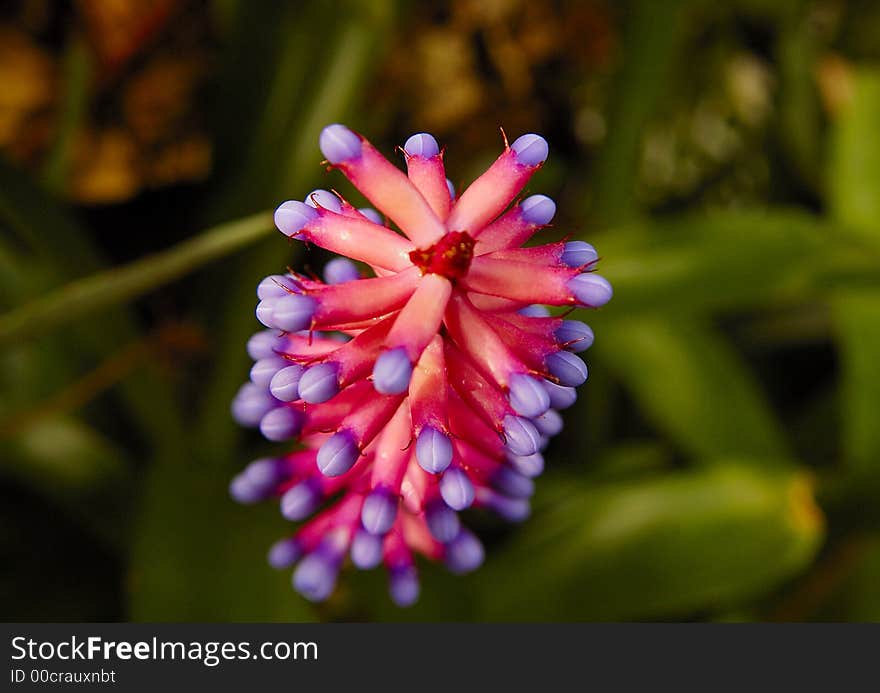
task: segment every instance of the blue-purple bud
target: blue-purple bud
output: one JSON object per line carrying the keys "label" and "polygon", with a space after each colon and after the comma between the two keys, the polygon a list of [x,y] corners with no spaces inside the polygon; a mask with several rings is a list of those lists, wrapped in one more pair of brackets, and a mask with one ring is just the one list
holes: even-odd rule
{"label": "blue-purple bud", "polygon": [[302,413],[289,407],[283,406],[267,412],[260,421],[260,431],[265,438],[274,442],[282,442],[296,437],[301,430],[304,418]]}
{"label": "blue-purple bud", "polygon": [[323,189],[317,189],[309,193],[304,200],[305,204],[317,209],[322,208],[335,213],[340,213],[342,210],[342,206],[338,197],[331,192]]}
{"label": "blue-purple bud", "polygon": [[283,402],[290,402],[295,401],[299,398],[298,389],[300,379],[304,371],[303,367],[297,364],[292,364],[284,367],[277,371],[270,381],[269,386],[270,393],[277,399]]}
{"label": "blue-purple bud", "polygon": [[325,266],[323,272],[323,277],[325,282],[332,285],[344,283],[360,279],[360,273],[357,267],[351,260],[341,257],[330,260]]}
{"label": "blue-purple bud", "polygon": [[578,357],[566,351],[558,351],[547,356],[545,362],[549,372],[558,379],[560,385],[578,387],[587,380],[588,372],[586,364]]}
{"label": "blue-purple bud", "polygon": [[560,259],[563,264],[575,268],[584,267],[597,261],[598,255],[595,249],[591,244],[581,241],[571,241],[565,243],[563,253]]}
{"label": "blue-purple bud", "polygon": [[438,541],[445,543],[452,541],[458,534],[461,526],[458,514],[444,502],[435,501],[428,504],[425,510],[425,517],[426,523],[433,537]]}
{"label": "blue-purple bud", "polygon": [[404,146],[405,152],[410,156],[416,156],[426,158],[430,158],[439,154],[439,146],[435,138],[431,135],[427,133],[419,133],[413,135],[408,138]]}
{"label": "blue-purple bud", "polygon": [[521,522],[529,517],[531,510],[529,501],[525,498],[513,498],[498,494],[494,494],[486,505],[501,517],[507,521],[516,523]]}
{"label": "blue-purple bud", "polygon": [[594,334],[592,330],[589,326],[582,322],[574,320],[563,320],[562,324],[555,331],[554,335],[558,343],[566,349],[573,352],[578,353],[585,351],[593,344],[594,338]]}
{"label": "blue-purple bud", "polygon": [[543,456],[539,451],[531,455],[524,456],[508,455],[507,458],[511,466],[517,471],[525,476],[532,478],[540,476],[543,472],[545,465],[545,461]]}
{"label": "blue-purple bud", "polygon": [[255,310],[255,314],[259,322],[265,326],[270,328],[275,326],[273,314],[274,303],[278,299],[271,297],[260,301],[257,305]]}
{"label": "blue-purple bud", "polygon": [[233,400],[231,407],[232,415],[239,424],[252,427],[257,426],[265,414],[279,404],[265,389],[248,382],[241,386]]}
{"label": "blue-purple bud", "polygon": [[336,433],[325,441],[318,450],[317,457],[317,465],[319,469],[325,476],[332,477],[339,476],[350,470],[357,460],[360,454],[356,443],[351,433],[345,429]]}
{"label": "blue-purple bud", "polygon": [[510,146],[516,155],[516,159],[520,164],[531,167],[540,165],[546,160],[549,152],[549,148],[545,139],[539,135],[535,134],[525,134],[516,139]]}
{"label": "blue-purple bud", "polygon": [[544,195],[538,194],[525,198],[520,204],[521,215],[523,220],[530,224],[538,226],[548,225],[555,215],[556,211],[556,204],[552,199]]}
{"label": "blue-purple bud", "polygon": [[548,409],[545,413],[532,419],[536,428],[541,435],[548,438],[558,435],[562,430],[564,426],[564,422],[560,414],[556,411],[552,409]]}
{"label": "blue-purple bud", "polygon": [[294,572],[292,582],[294,587],[302,596],[311,601],[316,602],[322,601],[329,597],[334,589],[339,567],[339,562],[335,557],[324,552],[319,549],[302,559]]}
{"label": "blue-purple bud", "polygon": [[567,286],[576,300],[584,306],[589,307],[600,307],[607,303],[611,298],[613,294],[613,290],[609,282],[603,277],[597,274],[591,273],[582,273],[570,279]]}
{"label": "blue-purple bud", "polygon": [[509,401],[514,411],[522,416],[531,418],[541,415],[550,407],[549,397],[539,379],[525,374],[515,373],[509,378]]}
{"label": "blue-purple bud", "polygon": [[361,138],[346,126],[339,124],[331,124],[323,129],[319,137],[319,146],[323,155],[330,163],[337,164],[359,156],[362,150]]}
{"label": "blue-purple bud", "polygon": [[283,494],[280,501],[280,509],[282,516],[291,521],[300,521],[310,516],[319,506],[321,499],[321,493],[318,484],[310,480],[306,480],[294,485]]}
{"label": "blue-purple bud", "polygon": [[383,551],[383,538],[378,535],[371,534],[365,530],[359,529],[353,538],[350,553],[352,561],[357,568],[364,570],[371,569],[379,565],[382,559]]}
{"label": "blue-purple bud", "polygon": [[508,451],[515,455],[531,455],[538,451],[538,446],[540,442],[540,435],[532,423],[528,420],[518,416],[506,415],[502,423]]}
{"label": "blue-purple bud", "polygon": [[272,301],[272,326],[276,327],[287,332],[295,332],[306,329],[310,326],[316,307],[316,303],[314,299],[305,295],[289,294]]}
{"label": "blue-purple bud", "polygon": [[547,307],[539,304],[534,304],[522,308],[517,311],[520,315],[528,317],[545,318],[550,316],[550,312]]}
{"label": "blue-purple bud", "polygon": [[447,436],[432,426],[425,426],[417,436],[415,453],[418,464],[426,471],[433,474],[442,472],[451,464],[453,456],[453,448],[451,442]]}
{"label": "blue-purple bud", "polygon": [[577,394],[575,388],[561,385],[551,382],[545,379],[543,385],[548,394],[552,408],[558,410],[563,410],[569,408],[576,402]]}
{"label": "blue-purple bud", "polygon": [[250,463],[242,472],[252,487],[267,497],[277,488],[278,484],[289,478],[289,469],[285,458],[261,458]]}
{"label": "blue-purple bud", "polygon": [[228,487],[230,496],[238,503],[247,504],[255,503],[265,499],[265,494],[251,484],[244,473],[234,476]]}
{"label": "blue-purple bud", "polygon": [[485,554],[481,542],[468,530],[462,529],[456,538],[446,545],[446,551],[445,562],[450,571],[456,574],[461,574],[473,571],[482,564]]}
{"label": "blue-purple bud", "polygon": [[257,291],[257,295],[260,300],[264,300],[283,296],[295,290],[294,285],[290,278],[282,275],[271,275],[266,277],[258,284]]}
{"label": "blue-purple bud", "polygon": [[513,498],[526,498],[531,497],[534,493],[534,482],[528,477],[507,466],[500,466],[492,476],[491,483],[494,488],[504,494]]}
{"label": "blue-purple bud", "polygon": [[339,392],[338,375],[338,364],[334,362],[326,362],[307,368],[300,377],[298,389],[299,396],[305,403],[316,404],[327,402]]}
{"label": "blue-purple bud", "polygon": [[373,383],[375,388],[379,393],[389,395],[402,393],[406,391],[412,376],[413,366],[404,347],[397,347],[384,352],[377,358],[373,371]]}
{"label": "blue-purple bud", "polygon": [[449,194],[451,200],[455,200],[456,197],[456,193],[454,185],[448,177],[446,180],[447,187]]}
{"label": "blue-purple bud", "polygon": [[268,562],[271,567],[279,570],[291,567],[302,555],[302,550],[297,540],[292,537],[288,537],[278,541],[270,547],[267,557]]}
{"label": "blue-purple bud", "polygon": [[405,567],[393,569],[390,574],[389,593],[395,604],[399,607],[408,607],[415,603],[419,598],[420,587],[416,571],[414,566],[410,565]]}
{"label": "blue-purple bud", "polygon": [[261,388],[268,388],[269,384],[276,373],[290,362],[278,356],[273,355],[259,360],[254,363],[250,371],[250,381]]}
{"label": "blue-purple bud", "polygon": [[377,535],[384,535],[391,529],[397,516],[398,506],[398,498],[386,489],[376,489],[365,498],[362,508],[361,517],[362,525],[367,532]]}
{"label": "blue-purple bud", "polygon": [[468,507],[473,503],[475,491],[473,485],[465,472],[458,468],[453,467],[448,469],[444,472],[439,484],[441,496],[448,506],[454,510],[462,510]]}
{"label": "blue-purple bud", "polygon": [[283,203],[277,208],[274,214],[274,221],[277,228],[288,237],[292,237],[299,233],[303,228],[318,217],[318,213],[315,208],[297,200],[291,200]]}
{"label": "blue-purple bud", "polygon": [[248,340],[246,349],[249,357],[254,361],[271,356],[275,355],[276,349],[280,349],[282,343],[276,331],[269,329],[262,330],[252,335]]}
{"label": "blue-purple bud", "polygon": [[364,208],[359,208],[359,212],[369,220],[374,223],[379,225],[384,226],[385,222],[381,215],[373,208],[366,207]]}

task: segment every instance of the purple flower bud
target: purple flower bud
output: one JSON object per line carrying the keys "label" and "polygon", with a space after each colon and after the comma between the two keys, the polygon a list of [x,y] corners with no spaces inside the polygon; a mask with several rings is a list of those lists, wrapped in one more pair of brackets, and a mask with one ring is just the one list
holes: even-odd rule
{"label": "purple flower bud", "polygon": [[259,360],[255,362],[250,371],[250,381],[261,388],[268,388],[269,384],[276,373],[282,368],[286,366],[289,362],[278,356],[273,355]]}
{"label": "purple flower bud", "polygon": [[532,478],[539,476],[543,472],[545,465],[545,461],[543,456],[539,451],[531,455],[524,456],[508,455],[507,459],[512,467],[525,476]]}
{"label": "purple flower bud", "polygon": [[474,488],[466,473],[461,469],[453,467],[446,470],[441,478],[439,486],[441,496],[448,506],[454,510],[462,510],[470,506],[474,499]]}
{"label": "purple flower bud", "polygon": [[578,302],[587,307],[599,307],[607,303],[611,298],[613,294],[613,290],[609,282],[603,277],[597,274],[591,273],[582,273],[572,278],[568,283],[568,288]]}
{"label": "purple flower bud", "polygon": [[261,458],[250,463],[242,473],[247,479],[251,486],[267,497],[273,493],[278,485],[289,477],[288,466],[284,458]]}
{"label": "purple flower bud", "polygon": [[397,606],[402,607],[407,607],[412,605],[418,600],[420,589],[419,583],[416,571],[414,566],[410,565],[403,568],[399,568],[392,570],[390,575],[389,592],[392,599]]}
{"label": "purple flower bud", "polygon": [[269,390],[274,397],[283,402],[290,402],[295,401],[299,398],[298,389],[300,379],[304,371],[303,367],[297,364],[292,364],[284,367],[277,371],[269,383]]}
{"label": "purple flower bud", "polygon": [[587,380],[588,372],[586,364],[578,357],[566,351],[560,351],[547,356],[545,362],[549,372],[556,377],[561,385],[576,387],[581,385]]}
{"label": "purple flower bud", "polygon": [[275,407],[279,403],[266,390],[249,382],[241,386],[232,402],[232,415],[239,424],[246,426],[257,426],[265,414]]}
{"label": "purple flower bud", "polygon": [[355,534],[352,543],[350,553],[353,564],[363,570],[371,569],[379,565],[382,559],[383,545],[383,538],[378,535],[372,534],[360,528]]}
{"label": "purple flower bud", "polygon": [[420,432],[416,441],[416,458],[419,465],[426,471],[433,474],[443,472],[450,464],[453,457],[453,448],[448,436],[431,426],[425,426]]}
{"label": "purple flower bud", "polygon": [[533,304],[520,309],[517,312],[521,315],[528,317],[542,318],[550,316],[550,311],[545,306],[538,304]]}
{"label": "purple flower bud", "polygon": [[445,543],[449,542],[457,536],[461,527],[459,518],[457,513],[444,502],[435,501],[428,504],[425,510],[425,517],[428,528],[434,538],[438,541]]}
{"label": "purple flower bud", "polygon": [[404,146],[405,152],[410,156],[416,156],[426,158],[430,158],[439,154],[439,146],[435,138],[426,132],[412,135],[408,138]]}
{"label": "purple flower bud", "polygon": [[593,344],[594,338],[594,334],[591,328],[583,322],[572,320],[564,320],[560,326],[554,333],[557,342],[567,350],[577,353],[583,352]]}
{"label": "purple flower bud", "polygon": [[282,406],[265,413],[260,422],[260,431],[266,439],[275,442],[282,442],[297,436],[301,429],[303,422],[303,416],[301,412],[286,406]]}
{"label": "purple flower bud", "polygon": [[269,550],[267,558],[269,565],[278,570],[288,568],[298,561],[302,554],[302,550],[295,538],[290,537],[277,541]]}
{"label": "purple flower bud", "polygon": [[363,526],[369,533],[377,535],[384,535],[391,529],[397,516],[398,506],[398,498],[385,489],[376,489],[364,499],[361,515],[361,521]]}
{"label": "purple flower bud", "polygon": [[319,137],[319,146],[323,155],[330,163],[337,164],[359,156],[362,150],[361,138],[346,126],[339,124],[332,124],[323,129]]}
{"label": "purple flower bud", "polygon": [[315,208],[299,201],[291,200],[283,203],[277,208],[274,214],[274,221],[277,228],[288,237],[292,237],[299,233],[303,228],[318,217],[318,213]]}
{"label": "purple flower bud", "polygon": [[536,166],[542,164],[547,158],[549,152],[549,148],[545,139],[539,135],[535,134],[525,134],[516,139],[510,146],[516,155],[516,158],[519,163],[526,166]]}
{"label": "purple flower bud", "polygon": [[515,498],[527,498],[532,496],[534,492],[534,482],[528,477],[507,466],[500,466],[493,475],[491,482],[493,487],[497,490],[508,496]]}
{"label": "purple flower bud", "polygon": [[251,336],[247,343],[247,352],[250,358],[255,361],[259,359],[275,355],[275,350],[281,347],[281,341],[276,331],[269,329],[258,332]]}
{"label": "purple flower bud", "polygon": [[264,500],[265,495],[253,486],[244,473],[234,476],[229,485],[229,494],[235,501],[244,504],[251,504]]}
{"label": "purple flower bud", "polygon": [[326,476],[331,477],[340,476],[349,470],[356,462],[360,454],[356,443],[351,433],[345,429],[336,433],[325,441],[318,450],[317,463],[319,470]]}
{"label": "purple flower bud", "polygon": [[564,422],[560,414],[556,411],[552,409],[548,409],[545,413],[532,419],[536,428],[541,435],[548,438],[558,435],[562,430],[564,426]]}
{"label": "purple flower bud", "polygon": [[447,567],[455,574],[461,574],[473,571],[481,565],[484,559],[484,550],[480,541],[468,530],[462,529],[454,540],[446,545],[446,554],[445,559]]}
{"label": "purple flower bud", "polygon": [[451,200],[455,200],[456,196],[456,193],[454,185],[448,177],[446,180],[447,188],[449,192],[450,198]]}
{"label": "purple flower bud", "polygon": [[538,447],[540,440],[540,435],[531,422],[521,417],[509,415],[506,415],[503,420],[503,428],[506,441],[506,447],[512,454],[519,455],[531,455],[538,451]]}
{"label": "purple flower bud", "polygon": [[514,411],[523,416],[530,418],[538,416],[547,410],[550,406],[549,397],[546,391],[542,386],[540,380],[529,375],[516,373],[509,378],[509,400]]}
{"label": "purple flower bud", "polygon": [[296,332],[308,328],[311,323],[316,307],[316,301],[312,298],[304,295],[291,294],[274,300],[272,307],[272,321],[274,326],[287,332]]}
{"label": "purple flower bud", "polygon": [[317,189],[308,194],[304,200],[304,203],[314,208],[322,208],[335,213],[340,213],[342,209],[341,203],[338,197],[329,191],[321,189]]}
{"label": "purple flower bud", "polygon": [[292,583],[297,592],[310,601],[317,602],[325,600],[333,591],[338,573],[339,561],[333,556],[319,549],[302,559],[293,575]]}
{"label": "purple flower bud", "polygon": [[303,372],[299,381],[298,392],[301,399],[307,403],[316,404],[326,402],[336,395],[339,391],[338,378],[338,363],[328,362],[309,367]]}
{"label": "purple flower bud", "polygon": [[591,244],[581,241],[571,241],[565,243],[564,250],[561,258],[561,262],[570,267],[577,268],[586,266],[593,263],[598,259],[598,255],[595,249]]}
{"label": "purple flower bud", "polygon": [[278,298],[287,294],[294,290],[294,285],[289,278],[282,275],[271,275],[266,277],[258,284],[257,291],[257,295],[260,300],[264,300],[274,298]]}
{"label": "purple flower bud", "polygon": [[504,519],[510,522],[522,522],[530,516],[531,509],[529,501],[525,498],[513,498],[499,494],[494,494],[487,504],[489,508],[495,512]]}
{"label": "purple flower bud", "polygon": [[405,348],[398,347],[384,352],[377,358],[373,371],[373,383],[375,388],[379,393],[391,395],[406,392],[411,379],[413,367]]}
{"label": "purple flower bud", "polygon": [[577,396],[576,390],[572,387],[564,386],[546,380],[542,383],[550,399],[551,407],[557,410],[563,410],[569,408],[576,402]]}
{"label": "purple flower bud", "polygon": [[521,216],[526,223],[542,226],[549,224],[555,215],[556,209],[556,204],[552,199],[544,195],[538,194],[525,198],[520,204]]}
{"label": "purple flower bud", "polygon": [[267,327],[275,327],[273,314],[273,310],[276,298],[267,298],[258,303],[255,310],[255,314],[260,323],[261,323]]}
{"label": "purple flower bud", "polygon": [[368,219],[374,223],[379,225],[384,226],[384,221],[382,217],[375,209],[367,207],[359,208],[358,211]]}
{"label": "purple flower bud", "polygon": [[294,485],[285,492],[281,498],[280,509],[282,516],[291,521],[300,521],[310,516],[317,508],[322,498],[319,485],[310,479]]}
{"label": "purple flower bud", "polygon": [[324,281],[328,284],[339,284],[360,279],[360,273],[357,267],[351,260],[341,257],[330,260],[325,266],[323,272]]}

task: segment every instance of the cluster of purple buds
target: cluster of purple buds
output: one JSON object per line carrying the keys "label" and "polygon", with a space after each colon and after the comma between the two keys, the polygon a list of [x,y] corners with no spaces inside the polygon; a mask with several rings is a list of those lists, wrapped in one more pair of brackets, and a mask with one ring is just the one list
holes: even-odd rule
{"label": "cluster of purple buds", "polygon": [[590,347],[594,336],[587,324],[550,315],[544,306],[601,307],[612,297],[610,283],[593,271],[598,257],[592,245],[579,241],[522,247],[555,216],[555,202],[543,195],[516,197],[549,154],[546,140],[532,133],[519,137],[458,197],[445,174],[442,151],[431,134],[413,134],[403,148],[407,174],[393,165],[359,134],[337,123],[322,130],[319,145],[331,168],[339,169],[376,208],[357,209],[337,194],[318,189],[300,201],[283,202],[274,214],[280,232],[340,255],[324,268],[323,281],[293,273],[267,277],[258,285],[257,319],[267,328],[251,337],[247,351],[256,363],[233,401],[233,415],[243,425],[258,427],[269,441],[300,441],[297,450],[250,463],[231,483],[232,496],[245,504],[277,497],[283,517],[299,526],[269,550],[269,563],[279,569],[294,567],[293,587],[315,602],[330,596],[345,558],[364,570],[384,563],[390,574],[390,595],[399,606],[413,603],[420,593],[414,554],[445,562],[451,572],[462,573],[478,568],[485,554],[479,539],[461,524],[458,512],[470,507],[486,508],[513,522],[528,517],[535,478],[544,470],[543,449],[563,425],[559,412],[576,402],[575,388],[587,380],[587,368],[576,354]]}

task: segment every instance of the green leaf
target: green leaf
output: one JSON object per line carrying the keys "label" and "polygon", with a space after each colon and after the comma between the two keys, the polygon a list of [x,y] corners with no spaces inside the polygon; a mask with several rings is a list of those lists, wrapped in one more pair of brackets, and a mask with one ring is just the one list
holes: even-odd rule
{"label": "green leaf", "polygon": [[880,70],[859,69],[854,73],[852,101],[844,106],[835,123],[832,133],[832,152],[828,176],[829,204],[834,217],[875,244],[880,245],[880,140],[877,136],[877,128],[880,121]]}
{"label": "green leaf", "polygon": [[823,535],[823,519],[813,499],[810,483],[804,474],[759,472],[755,460],[732,461],[728,464],[714,464],[699,472],[680,473],[638,482],[592,487],[576,479],[546,479],[537,493],[541,508],[505,550],[498,551],[472,580],[482,608],[481,617],[494,620],[620,620],[682,617],[697,611],[726,609],[767,593],[784,581],[802,571],[814,557]]}
{"label": "green leaf", "polygon": [[851,291],[838,293],[833,302],[833,314],[838,337],[842,370],[842,428],[844,456],[851,468],[880,475],[880,427],[877,422],[880,411],[880,290]]}
{"label": "green leaf", "polygon": [[734,454],[771,458],[786,458],[787,447],[773,413],[748,369],[733,349],[719,336],[698,321],[681,318],[645,317],[606,321],[599,331],[595,347],[600,359],[614,369],[650,420],[695,458]]}
{"label": "green leaf", "polygon": [[140,259],[120,268],[112,268],[73,282],[0,317],[0,345],[58,328],[96,311],[123,303],[184,275],[205,264],[237,250],[266,235],[272,225],[268,214],[263,213],[225,224],[205,232],[168,250]]}

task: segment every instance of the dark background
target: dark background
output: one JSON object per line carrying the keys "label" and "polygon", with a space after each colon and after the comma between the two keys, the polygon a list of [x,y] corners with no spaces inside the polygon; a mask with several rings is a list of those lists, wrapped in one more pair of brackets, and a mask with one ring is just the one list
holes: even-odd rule
{"label": "dark background", "polygon": [[[563,2],[510,0],[436,2],[46,1],[0,2],[0,470],[0,615],[8,620],[879,620],[880,606],[880,3],[864,0]],[[424,565],[421,602],[407,611],[391,606],[381,573],[346,573],[331,601],[310,606],[264,563],[265,548],[286,531],[275,507],[240,508],[226,494],[227,481],[244,463],[274,448],[231,422],[229,400],[247,374],[246,338],[256,330],[254,287],[260,278],[288,265],[320,267],[325,256],[287,244],[258,213],[319,186],[344,185],[322,171],[316,137],[323,126],[339,120],[362,132],[388,155],[413,132],[431,131],[447,149],[446,167],[457,186],[467,183],[501,151],[501,133],[541,132],[550,143],[551,159],[529,187],[558,202],[555,230],[596,244],[616,298],[599,313],[584,314],[598,336],[587,358],[592,374],[548,454],[548,472],[539,481],[534,516],[513,528],[476,513],[467,519],[489,546],[486,566],[464,579]]]}

